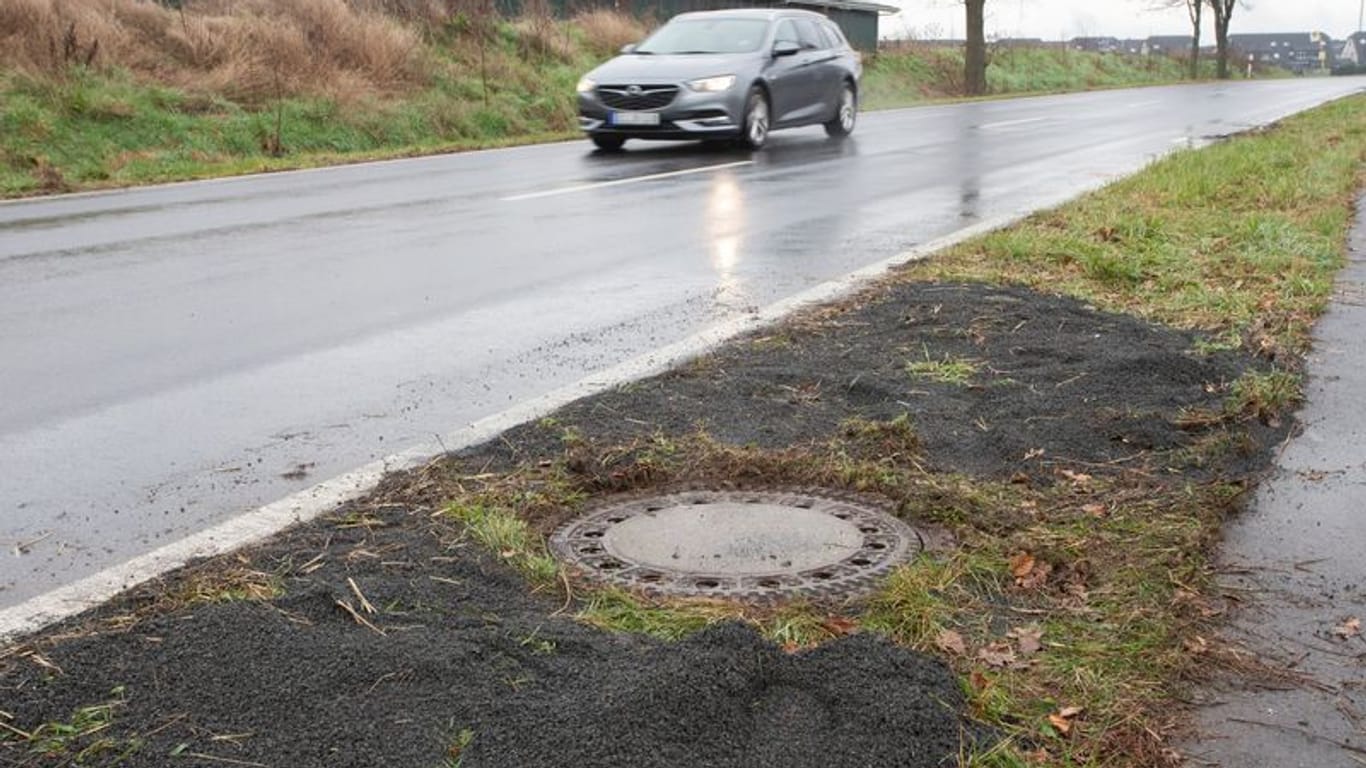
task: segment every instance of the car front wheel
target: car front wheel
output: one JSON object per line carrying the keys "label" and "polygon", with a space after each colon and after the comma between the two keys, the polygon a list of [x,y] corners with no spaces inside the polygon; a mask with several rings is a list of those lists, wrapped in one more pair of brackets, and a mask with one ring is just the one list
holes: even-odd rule
{"label": "car front wheel", "polygon": [[845,83],[842,87],[839,102],[839,106],[835,117],[824,125],[827,135],[831,137],[841,138],[849,135],[854,129],[857,118],[857,97],[851,85]]}
{"label": "car front wheel", "polygon": [[617,136],[603,135],[594,135],[590,137],[592,142],[598,149],[611,152],[620,150],[623,146],[625,142],[625,138]]}
{"label": "car front wheel", "polygon": [[751,149],[760,149],[766,142],[771,124],[770,110],[768,100],[762,89],[756,86],[751,89],[746,100],[743,119],[743,132],[740,139],[741,144]]}

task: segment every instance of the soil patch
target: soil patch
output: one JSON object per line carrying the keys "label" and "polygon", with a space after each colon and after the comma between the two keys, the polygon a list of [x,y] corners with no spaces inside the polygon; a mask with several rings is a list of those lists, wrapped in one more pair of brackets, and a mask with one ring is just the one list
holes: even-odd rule
{"label": "soil patch", "polygon": [[[532,458],[559,455],[566,427],[593,443],[614,444],[657,433],[673,435],[701,429],[723,443],[779,448],[828,439],[851,417],[881,422],[908,416],[929,468],[1001,480],[1022,472],[1046,480],[1056,466],[1114,466],[1191,445],[1199,434],[1181,425],[1182,412],[1221,410],[1229,385],[1250,367],[1242,354],[1197,352],[1198,335],[1099,311],[1071,298],[1042,295],[1022,288],[967,284],[906,283],[892,287],[873,300],[852,302],[814,312],[769,332],[750,336],[680,370],[569,405],[555,415],[553,428],[528,423],[473,454],[501,460],[491,466],[504,468]],[[936,380],[935,367],[957,364],[972,371],[961,384]],[[1250,465],[1219,467],[1234,472],[1260,462],[1252,451]]]}
{"label": "soil patch", "polygon": [[[146,766],[223,763],[275,766],[437,766],[466,730],[475,738],[458,756],[464,766],[938,766],[974,739],[957,679],[939,662],[867,634],[849,637],[807,652],[788,655],[744,625],[722,624],[676,644],[595,630],[573,620],[563,593],[530,594],[517,574],[433,513],[466,478],[564,460],[573,474],[575,452],[587,448],[603,466],[577,474],[584,496],[611,489],[611,466],[627,462],[629,450],[603,458],[603,447],[705,431],[718,442],[779,450],[829,441],[855,418],[883,424],[905,417],[914,433],[915,460],[932,469],[1028,483],[1052,483],[1061,468],[1144,473],[1160,483],[1175,454],[1223,426],[1183,427],[1183,412],[1219,412],[1228,385],[1253,363],[1240,355],[1197,353],[1196,336],[1097,311],[1073,300],[981,285],[906,284],[743,338],[682,370],[574,403],[547,421],[514,429],[498,440],[454,456],[431,472],[393,475],[374,494],[330,519],[291,530],[262,547],[185,570],[0,653],[0,724],[33,734],[45,723],[72,723],[81,708],[107,704],[108,725],[35,753],[33,743],[0,729],[0,760],[16,765],[70,764],[77,750],[99,747],[78,764]],[[1265,463],[1265,446],[1281,433],[1254,423],[1248,447],[1200,470],[1236,474]],[[242,600],[225,573],[246,568],[278,580],[279,597]],[[214,585],[194,601],[165,602],[199,581]],[[558,509],[536,521],[544,528],[572,513]],[[948,368],[967,375],[952,383],[930,375]],[[637,475],[621,482],[639,489],[653,480]]]}

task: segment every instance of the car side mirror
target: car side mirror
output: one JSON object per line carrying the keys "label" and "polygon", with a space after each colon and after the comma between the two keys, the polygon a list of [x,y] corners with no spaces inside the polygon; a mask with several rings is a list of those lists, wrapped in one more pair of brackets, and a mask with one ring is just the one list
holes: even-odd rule
{"label": "car side mirror", "polygon": [[631,43],[632,44],[627,44],[621,47],[620,52],[622,54],[629,54],[633,52],[637,48],[637,44]]}
{"label": "car side mirror", "polygon": [[775,43],[772,50],[772,54],[774,58],[794,55],[800,51],[800,45],[794,41],[783,40]]}

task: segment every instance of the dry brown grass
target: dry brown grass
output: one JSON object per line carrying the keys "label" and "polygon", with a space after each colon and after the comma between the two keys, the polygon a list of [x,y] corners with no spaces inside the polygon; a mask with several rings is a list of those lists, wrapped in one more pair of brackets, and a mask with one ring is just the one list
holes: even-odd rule
{"label": "dry brown grass", "polygon": [[594,10],[577,14],[574,18],[574,22],[583,31],[586,44],[597,55],[615,54],[622,46],[642,40],[648,32],[648,27],[639,19],[608,10]]}
{"label": "dry brown grass", "polygon": [[425,81],[429,74],[417,32],[376,10],[359,10],[343,0],[194,0],[178,11],[144,0],[0,0],[0,66],[41,73],[59,73],[72,64],[125,68],[142,77],[193,91],[219,93],[246,101],[305,92],[345,95],[382,93]]}

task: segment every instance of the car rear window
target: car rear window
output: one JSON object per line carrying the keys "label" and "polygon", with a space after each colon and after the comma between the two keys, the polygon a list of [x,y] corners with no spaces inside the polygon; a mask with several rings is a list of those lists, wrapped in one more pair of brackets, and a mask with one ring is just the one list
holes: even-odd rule
{"label": "car rear window", "polygon": [[764,41],[769,21],[761,19],[720,18],[716,19],[677,19],[666,24],[634,49],[634,53],[669,55],[724,53],[742,53],[758,51]]}

